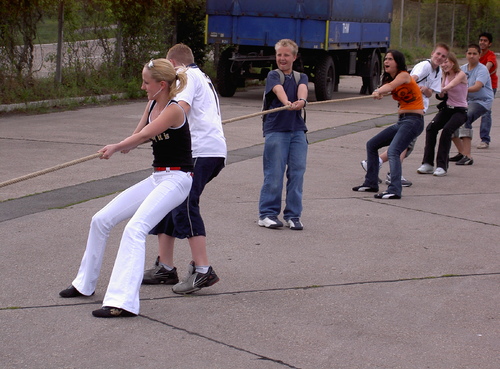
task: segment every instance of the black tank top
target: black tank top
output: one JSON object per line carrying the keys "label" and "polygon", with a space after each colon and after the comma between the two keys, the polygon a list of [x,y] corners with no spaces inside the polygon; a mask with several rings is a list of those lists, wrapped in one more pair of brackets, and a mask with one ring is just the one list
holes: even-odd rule
{"label": "black tank top", "polygon": [[[184,114],[185,120],[182,126],[175,128],[169,128],[164,132],[152,138],[151,137],[154,158],[152,166],[155,167],[180,167],[182,171],[189,172],[193,171],[193,164],[191,146],[191,139],[188,121],[186,115]],[[150,118],[151,112],[157,101],[153,100],[149,109],[148,124],[150,123]],[[177,101],[172,100],[166,105],[177,104]]]}

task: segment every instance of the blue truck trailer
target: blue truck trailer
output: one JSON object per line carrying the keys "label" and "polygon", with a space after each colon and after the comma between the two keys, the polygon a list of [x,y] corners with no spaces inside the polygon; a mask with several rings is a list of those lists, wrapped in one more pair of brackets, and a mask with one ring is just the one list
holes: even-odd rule
{"label": "blue truck trailer", "polygon": [[219,57],[217,65],[217,84],[219,93],[226,97],[233,96],[237,88],[245,85],[245,80],[250,79],[264,80],[271,69],[276,68],[274,44],[281,39],[288,38],[293,40],[299,45],[299,54],[293,69],[306,73],[314,84],[317,101],[332,99],[334,91],[338,90],[340,75],[354,75],[362,77],[361,94],[370,94],[379,85],[382,63],[381,56],[389,47],[393,0],[219,0],[206,0],[206,42],[224,48]]}

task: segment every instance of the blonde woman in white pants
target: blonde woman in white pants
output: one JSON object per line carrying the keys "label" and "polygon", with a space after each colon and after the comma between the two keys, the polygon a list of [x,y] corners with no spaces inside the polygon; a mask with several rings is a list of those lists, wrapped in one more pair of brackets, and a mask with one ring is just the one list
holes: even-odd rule
{"label": "blonde woman in white pants", "polygon": [[117,317],[131,317],[139,314],[139,291],[143,275],[145,258],[145,243],[148,233],[166,214],[184,201],[189,193],[192,182],[192,164],[191,141],[186,115],[183,110],[172,98],[185,87],[187,80],[185,73],[176,73],[171,63],[165,59],[155,59],[145,65],[142,72],[143,82],[141,88],[147,92],[149,102],[139,123],[133,134],[117,144],[107,145],[99,151],[102,159],[108,159],[116,152],[126,153],[146,141],[151,140],[153,149],[153,175],[124,191],[93,216],[85,252],[77,276],[68,288],[60,292],[61,297],[67,298],[93,295],[95,290],[109,233],[113,227],[122,221],[130,218],[124,230],[108,287],[103,302],[103,307],[92,312],[93,316],[106,318]]}

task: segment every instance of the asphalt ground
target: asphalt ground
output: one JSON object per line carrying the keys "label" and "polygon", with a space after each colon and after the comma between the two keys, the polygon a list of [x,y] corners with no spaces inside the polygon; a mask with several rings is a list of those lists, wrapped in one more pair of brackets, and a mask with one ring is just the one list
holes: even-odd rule
{"label": "asphalt ground", "polygon": [[[396,103],[388,97],[379,102],[370,99],[309,106],[307,116],[310,142],[304,192],[303,231],[265,229],[257,226],[259,193],[262,182],[262,138],[260,117],[224,125],[229,151],[227,168],[204,190],[201,206],[207,229],[210,261],[222,281],[187,297],[174,294],[168,286],[141,286],[141,314],[136,318],[96,319],[90,313],[101,306],[124,225],[117,226],[111,234],[95,296],[62,300],[58,295],[75,277],[84,249],[91,216],[122,190],[150,174],[152,157],[148,144],[107,161],[96,159],[0,189],[0,368],[304,368],[440,368],[496,369],[500,367],[500,217],[500,153],[499,100],[494,100],[491,148],[477,151],[479,122],[474,123],[473,166],[451,166],[446,177],[416,174],[423,154],[425,132],[420,136],[413,154],[404,161],[403,173],[414,185],[403,190],[402,200],[375,200],[373,194],[353,193],[351,187],[362,183],[364,173],[359,163],[365,156],[365,142],[388,124],[395,122]],[[0,118],[0,182],[93,154],[105,144],[118,141],[133,131],[146,102],[133,103],[37,115],[7,115]],[[251,88],[220,100],[224,120],[260,110],[262,88]],[[176,249],[176,266],[183,276],[191,257],[187,240],[179,240]],[[357,97],[360,79],[342,77],[337,98]],[[147,268],[153,264],[158,247],[154,236],[147,239]],[[436,112],[434,99],[425,123],[430,121]],[[381,178],[388,172],[388,164],[383,165]]]}

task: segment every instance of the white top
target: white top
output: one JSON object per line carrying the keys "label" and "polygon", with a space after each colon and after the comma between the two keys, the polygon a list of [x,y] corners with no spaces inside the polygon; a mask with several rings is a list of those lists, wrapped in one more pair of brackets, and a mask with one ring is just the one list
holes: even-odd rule
{"label": "white top", "polygon": [[176,101],[183,101],[190,105],[190,109],[188,115],[192,144],[192,154],[194,158],[199,157],[227,157],[227,148],[222,126],[219,100],[213,84],[208,76],[204,73],[193,63],[186,70],[188,81],[185,89],[178,94],[175,98]]}
{"label": "white top", "polygon": [[[414,76],[414,75],[418,76],[417,81],[418,86],[424,86],[432,90],[436,93],[441,93],[441,83],[442,73],[440,68],[433,69],[431,64],[429,60],[425,60],[416,64],[411,71],[410,75]],[[429,106],[429,98],[422,94],[424,102],[424,113],[426,112]]]}

